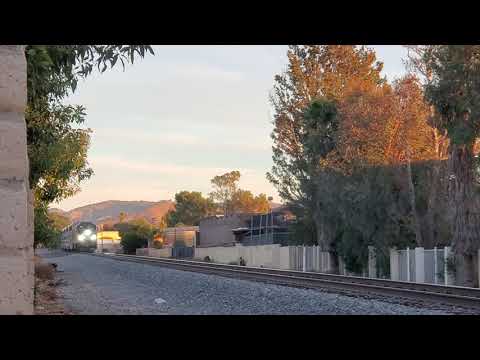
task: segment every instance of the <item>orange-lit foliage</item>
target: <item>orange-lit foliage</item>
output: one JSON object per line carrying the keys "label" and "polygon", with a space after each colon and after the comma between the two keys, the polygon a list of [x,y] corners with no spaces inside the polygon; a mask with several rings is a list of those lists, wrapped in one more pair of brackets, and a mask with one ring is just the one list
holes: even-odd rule
{"label": "orange-lit foliage", "polygon": [[338,141],[336,150],[330,154],[324,164],[349,173],[359,166],[401,165],[408,161],[412,162],[439,159],[435,144],[435,130],[428,123],[430,113],[428,105],[424,102],[422,90],[416,78],[408,76],[395,82],[391,89],[386,87],[374,89],[368,92],[354,91],[338,105],[340,119]]}

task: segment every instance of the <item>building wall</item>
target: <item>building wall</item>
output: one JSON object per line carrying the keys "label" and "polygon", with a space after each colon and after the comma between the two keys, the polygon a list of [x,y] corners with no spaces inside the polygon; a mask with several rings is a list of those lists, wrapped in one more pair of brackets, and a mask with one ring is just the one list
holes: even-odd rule
{"label": "building wall", "polygon": [[187,247],[194,247],[195,233],[200,229],[196,226],[190,226],[188,227],[178,227],[166,228],[164,231],[164,246],[174,246],[175,241],[183,241]]}
{"label": "building wall", "polygon": [[14,45],[0,45],[0,314],[32,314],[34,297],[34,263],[33,240],[33,197],[29,189],[28,176],[28,163],[26,139],[25,109],[27,97],[26,61],[24,53],[24,46]]}
{"label": "building wall", "polygon": [[199,224],[200,240],[198,247],[206,247],[230,245],[235,243],[235,238],[232,229],[247,226],[246,220],[251,217],[247,215],[237,214],[219,218],[213,217],[202,219]]}

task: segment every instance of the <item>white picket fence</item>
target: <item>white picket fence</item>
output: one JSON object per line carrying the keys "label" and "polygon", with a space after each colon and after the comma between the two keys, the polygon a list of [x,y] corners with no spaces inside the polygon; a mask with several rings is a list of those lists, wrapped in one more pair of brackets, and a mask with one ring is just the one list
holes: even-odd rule
{"label": "white picket fence", "polygon": [[427,249],[420,247],[412,249],[408,248],[402,250],[390,249],[390,265],[391,279],[394,280],[445,285],[455,285],[454,275],[449,272],[447,259],[449,259],[451,252],[451,247]]}

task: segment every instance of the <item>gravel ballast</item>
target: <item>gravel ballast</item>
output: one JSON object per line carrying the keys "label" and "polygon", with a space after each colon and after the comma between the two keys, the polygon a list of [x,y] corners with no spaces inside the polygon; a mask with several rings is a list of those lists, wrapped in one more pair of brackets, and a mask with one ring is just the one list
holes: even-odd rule
{"label": "gravel ballast", "polygon": [[294,315],[307,314],[362,314],[436,315],[456,313],[455,309],[437,309],[413,307],[374,299],[367,299],[307,289],[302,289],[250,281],[164,268],[157,266],[98,257],[85,254],[66,254],[59,251],[42,255],[58,265],[58,277],[64,281],[58,290],[67,308],[77,314],[170,314],[174,315],[207,314],[227,315],[232,314],[290,314]]}

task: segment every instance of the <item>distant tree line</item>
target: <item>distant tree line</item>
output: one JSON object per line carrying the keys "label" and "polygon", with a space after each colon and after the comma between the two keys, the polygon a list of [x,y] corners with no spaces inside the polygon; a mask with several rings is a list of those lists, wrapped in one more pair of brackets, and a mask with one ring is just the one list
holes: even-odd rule
{"label": "distant tree line", "polygon": [[202,192],[188,191],[181,191],[175,195],[175,209],[169,211],[166,215],[166,222],[167,226],[172,227],[180,225],[193,226],[197,226],[202,218],[218,214],[227,215],[237,213],[265,213],[269,211],[270,207],[269,201],[265,194],[254,195],[251,191],[238,188],[237,184],[240,179],[241,175],[239,171],[233,171],[221,175],[215,176],[211,181],[213,190],[208,197],[203,197]]}

